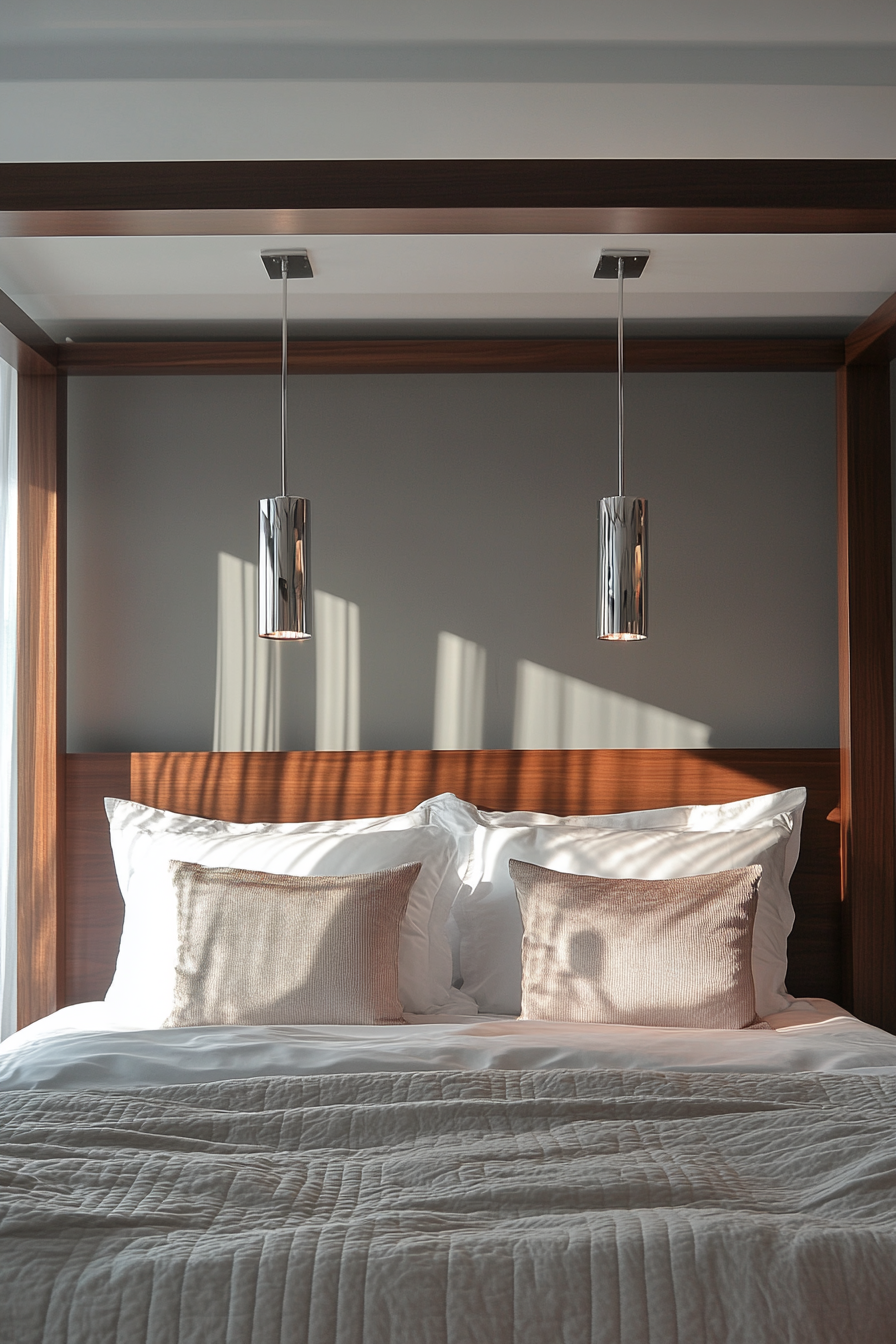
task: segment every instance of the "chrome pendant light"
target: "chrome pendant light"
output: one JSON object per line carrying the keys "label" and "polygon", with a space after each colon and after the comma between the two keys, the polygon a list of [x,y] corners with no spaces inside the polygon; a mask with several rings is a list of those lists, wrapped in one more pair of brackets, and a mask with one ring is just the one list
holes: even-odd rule
{"label": "chrome pendant light", "polygon": [[624,467],[623,314],[623,287],[625,278],[640,276],[648,259],[649,252],[603,251],[594,278],[616,278],[618,285],[617,342],[618,346],[618,495],[601,499],[599,506],[599,540],[597,614],[597,638],[607,640],[638,640],[647,638],[647,499],[625,495]]}
{"label": "chrome pendant light", "polygon": [[312,600],[309,571],[309,544],[310,500],[287,495],[287,287],[289,278],[313,276],[307,252],[262,254],[262,259],[271,278],[282,280],[281,403],[281,495],[259,500],[259,574],[258,629],[260,637],[287,640],[302,640],[311,637]]}

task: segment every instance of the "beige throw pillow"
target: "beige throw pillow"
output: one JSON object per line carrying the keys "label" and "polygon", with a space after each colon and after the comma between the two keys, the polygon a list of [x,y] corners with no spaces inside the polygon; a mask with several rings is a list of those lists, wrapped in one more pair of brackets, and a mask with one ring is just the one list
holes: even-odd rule
{"label": "beige throw pillow", "polygon": [[521,1018],[535,1020],[588,1021],[637,1025],[707,1028],[744,1028],[755,1022],[755,1000],[751,966],[751,940],[761,869],[759,865],[703,875],[659,880],[602,878],[563,873],[512,859],[509,863],[524,923]]}
{"label": "beige throw pillow", "polygon": [[398,995],[399,930],[411,889],[422,865],[414,863],[379,872],[347,876],[289,876],[232,868],[211,868],[198,864],[172,860],[169,867],[177,898],[178,942],[174,1006],[164,1025],[170,1027],[212,1024],[385,1024],[405,1021]]}

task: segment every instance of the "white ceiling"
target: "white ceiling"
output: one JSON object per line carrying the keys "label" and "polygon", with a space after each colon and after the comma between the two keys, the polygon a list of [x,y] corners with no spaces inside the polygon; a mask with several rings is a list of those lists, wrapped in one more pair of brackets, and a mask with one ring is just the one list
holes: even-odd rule
{"label": "white ceiling", "polygon": [[892,157],[896,148],[896,2],[890,0],[552,0],[267,0],[16,0],[0,5],[0,161],[318,158],[563,157]]}
{"label": "white ceiling", "polygon": [[626,286],[626,313],[634,320],[665,322],[736,321],[782,323],[828,320],[831,330],[844,330],[896,290],[896,235],[690,235],[593,237],[567,234],[556,236],[519,235],[231,237],[0,238],[0,287],[57,339],[109,335],[129,323],[224,323],[231,327],[279,320],[280,287],[269,280],[259,257],[264,248],[306,246],[316,278],[290,284],[293,320],[315,323],[467,322],[583,323],[613,319],[616,308],[615,285],[592,279],[601,246],[646,246],[653,254],[643,278]]}
{"label": "white ceiling", "polygon": [[[0,5],[0,162],[388,158],[893,158],[896,153],[896,0],[552,0],[246,0],[20,0]],[[719,236],[624,237],[438,236],[0,238],[0,286],[55,337],[87,338],[202,324],[231,331],[277,320],[277,296],[257,258],[265,246],[306,245],[313,257],[317,278],[292,289],[295,319],[319,326],[390,324],[581,324],[613,318],[613,289],[590,279],[600,244],[645,243],[655,253],[643,280],[628,288],[627,313],[643,322],[765,324],[775,328],[845,330],[896,290],[896,244],[892,235],[751,237]]]}
{"label": "white ceiling", "polygon": [[890,42],[896,40],[896,9],[891,0],[707,0],[553,0],[415,0],[251,0],[115,0],[21,0],[0,10],[0,41],[21,43],[158,39],[179,41],[201,39],[233,41],[411,41],[415,40],[530,41],[595,40],[601,41],[738,42]]}
{"label": "white ceiling", "polygon": [[98,80],[0,83],[0,162],[314,159],[571,158],[892,158],[896,152],[896,87],[673,84],[259,80]]}

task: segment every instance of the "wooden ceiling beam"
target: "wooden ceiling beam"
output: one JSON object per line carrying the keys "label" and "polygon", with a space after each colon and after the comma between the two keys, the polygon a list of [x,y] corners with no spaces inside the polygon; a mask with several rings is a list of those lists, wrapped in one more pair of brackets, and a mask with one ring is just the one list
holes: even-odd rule
{"label": "wooden ceiling beam", "polygon": [[818,209],[896,210],[896,166],[889,160],[681,160],[576,159],[291,161],[254,161],[0,164],[0,210],[328,209],[563,208]]}
{"label": "wooden ceiling beam", "polygon": [[50,234],[320,232],[339,233],[746,232],[856,232],[896,230],[896,163],[891,160],[563,160],[515,159],[511,160],[273,161],[0,164],[0,234]]}
{"label": "wooden ceiling beam", "polygon": [[15,352],[15,346],[24,346],[46,364],[53,365],[57,363],[57,344],[19,306],[2,291],[0,291],[0,326],[7,335],[5,340],[0,340],[0,354],[23,372],[34,372],[38,370],[23,367],[21,352]]}
{"label": "wooden ceiling beam", "polygon": [[847,336],[845,344],[845,358],[847,364],[879,364],[888,363],[896,357],[896,294],[893,294],[867,318]]}
{"label": "wooden ceiling beam", "polygon": [[[305,374],[527,372],[607,372],[616,370],[616,341],[612,339],[513,339],[391,340],[327,340],[291,341],[289,352],[289,371]],[[88,375],[277,373],[280,369],[280,342],[184,342],[145,342],[71,343],[59,347],[59,369],[69,374]],[[633,372],[786,371],[824,371],[837,369],[844,361],[843,341],[836,339],[631,339],[626,342],[626,368]]]}

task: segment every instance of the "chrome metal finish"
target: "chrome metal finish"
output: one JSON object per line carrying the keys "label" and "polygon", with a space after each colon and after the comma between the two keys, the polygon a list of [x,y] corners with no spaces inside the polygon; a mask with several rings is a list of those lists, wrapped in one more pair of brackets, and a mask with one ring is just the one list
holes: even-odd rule
{"label": "chrome metal finish", "polygon": [[616,279],[618,274],[618,263],[621,258],[623,263],[625,278],[632,279],[640,277],[650,256],[650,251],[646,249],[629,250],[611,249],[602,251],[594,275],[594,279]]}
{"label": "chrome metal finish", "polygon": [[309,567],[309,541],[310,503],[306,498],[280,496],[259,501],[259,598],[258,603],[259,635],[266,638],[302,640],[311,637],[312,600]]}
{"label": "chrome metal finish", "polygon": [[634,640],[647,638],[647,603],[646,580],[647,556],[647,500],[642,498],[617,496],[601,499],[599,507],[599,537],[597,633],[599,639],[620,640]]}
{"label": "chrome metal finish", "polygon": [[624,443],[624,311],[623,295],[625,278],[640,276],[649,257],[649,252],[602,251],[595,277],[610,278],[614,273],[618,287],[617,332],[618,376],[618,495],[600,500],[597,614],[597,635],[599,639],[622,640],[646,639],[647,635],[646,580],[647,547],[646,520],[647,500],[625,496]]}
{"label": "chrome metal finish", "polygon": [[285,258],[288,270],[288,279],[307,278],[313,278],[313,271],[307,251],[302,249],[292,251],[274,250],[261,253],[261,258],[270,278],[275,281],[281,279],[281,261]]}
{"label": "chrome metal finish", "polygon": [[[282,285],[281,362],[281,496],[259,500],[259,565],[258,632],[263,638],[303,640],[311,636],[311,591],[309,575],[309,537],[310,503],[306,498],[289,496],[287,492],[288,282],[291,275],[312,275],[306,251],[295,253],[264,253],[262,258],[271,278],[280,277]],[[304,263],[304,269],[292,269],[294,264]]]}

